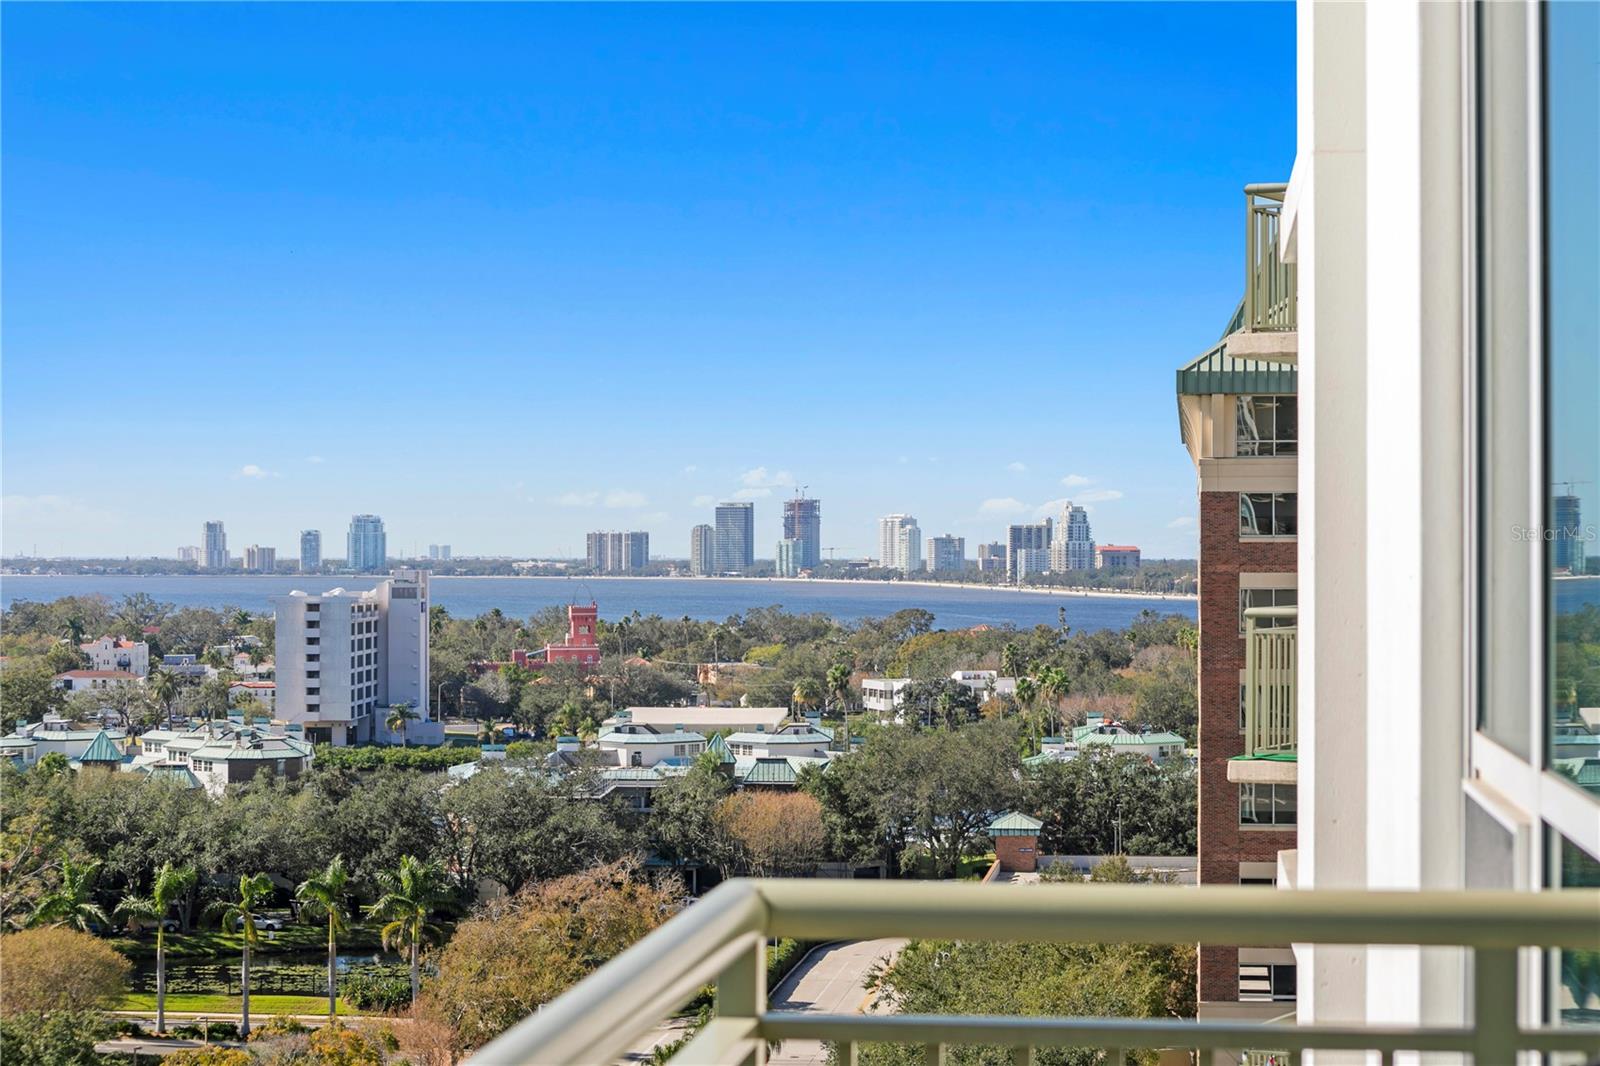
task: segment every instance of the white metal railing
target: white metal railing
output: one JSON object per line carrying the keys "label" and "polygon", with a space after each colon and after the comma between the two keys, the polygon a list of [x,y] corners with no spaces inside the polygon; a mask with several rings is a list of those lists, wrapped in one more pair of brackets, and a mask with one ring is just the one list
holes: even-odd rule
{"label": "white metal railing", "polygon": [[[1018,1064],[1031,1061],[1034,1049],[1046,1047],[1110,1048],[1103,1062],[1122,1065],[1126,1051],[1163,1048],[1218,1049],[1276,1048],[1297,1057],[1307,1049],[1375,1051],[1387,1065],[1398,1050],[1470,1053],[1479,1066],[1500,1066],[1515,1061],[1519,1052],[1600,1054],[1600,1031],[1519,1026],[1519,948],[1600,949],[1600,891],[1516,892],[1374,892],[1322,890],[1268,892],[1235,886],[1049,885],[1004,889],[968,882],[881,882],[802,880],[730,880],[474,1055],[479,1066],[607,1063],[650,1033],[708,982],[716,985],[716,1015],[673,1057],[673,1063],[762,1065],[770,1041],[816,1039],[835,1044],[841,1064],[855,1063],[859,1045],[877,1042],[922,1045],[930,1063],[942,1063],[949,1045],[1009,1046]],[[1261,1025],[1164,1019],[806,1013],[768,1009],[764,949],[770,937],[855,940],[895,936],[946,939],[1075,943],[1380,944],[1467,947],[1475,976],[1466,1026]]]}
{"label": "white metal railing", "polygon": [[1245,755],[1292,754],[1297,749],[1297,626],[1297,608],[1292,606],[1250,608],[1245,611],[1246,633],[1245,700]]}

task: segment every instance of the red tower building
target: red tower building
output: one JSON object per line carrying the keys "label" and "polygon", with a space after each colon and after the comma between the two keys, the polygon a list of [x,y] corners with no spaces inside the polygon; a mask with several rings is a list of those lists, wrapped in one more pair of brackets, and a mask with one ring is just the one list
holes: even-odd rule
{"label": "red tower building", "polygon": [[572,661],[584,667],[597,666],[602,656],[597,637],[598,608],[594,602],[586,606],[574,604],[568,607],[569,632],[563,643],[548,645],[545,650],[545,657],[548,662]]}

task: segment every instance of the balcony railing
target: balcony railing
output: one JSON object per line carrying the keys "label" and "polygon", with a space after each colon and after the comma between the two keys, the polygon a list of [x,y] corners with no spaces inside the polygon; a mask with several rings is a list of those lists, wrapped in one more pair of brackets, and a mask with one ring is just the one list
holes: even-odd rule
{"label": "balcony railing", "polygon": [[[1387,1066],[1397,1051],[1467,1052],[1481,1066],[1514,1062],[1520,1051],[1600,1054],[1600,1031],[1521,1027],[1518,1017],[1519,975],[1539,968],[1519,965],[1519,948],[1600,949],[1600,891],[1390,893],[1320,890],[1270,892],[1231,886],[1085,885],[1006,887],[969,883],[790,880],[729,881],[478,1052],[471,1061],[492,1066],[612,1063],[710,982],[716,985],[716,1015],[672,1058],[675,1063],[762,1065],[770,1041],[813,1039],[835,1044],[841,1063],[854,1064],[860,1045],[878,1042],[923,1046],[929,1063],[942,1063],[949,1046],[980,1045],[1012,1048],[1015,1063],[1029,1063],[1039,1047],[1108,1049],[1102,1061],[1122,1066],[1128,1052],[1143,1049],[1238,1049],[1272,1047],[1297,1055],[1308,1049],[1376,1051]],[[1362,944],[1466,947],[1477,976],[1465,1025],[1420,1027],[1296,1026],[1158,1019],[808,1013],[768,1010],[764,953],[768,938],[863,939],[896,936],[972,940],[1089,943]]]}
{"label": "balcony railing", "polygon": [[1242,328],[1257,332],[1297,330],[1296,291],[1296,265],[1282,261],[1278,248],[1280,216],[1287,186],[1282,184],[1253,184],[1245,187],[1247,206],[1247,269]]}
{"label": "balcony railing", "polygon": [[1296,686],[1297,608],[1292,606],[1248,608],[1245,612],[1246,632],[1245,703],[1245,755],[1252,756],[1295,753],[1297,746],[1297,690]]}

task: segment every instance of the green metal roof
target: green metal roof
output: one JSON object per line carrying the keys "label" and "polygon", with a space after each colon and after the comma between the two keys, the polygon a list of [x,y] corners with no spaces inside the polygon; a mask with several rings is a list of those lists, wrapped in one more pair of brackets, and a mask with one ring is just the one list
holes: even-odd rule
{"label": "green metal roof", "polygon": [[671,732],[662,733],[609,731],[598,737],[598,742],[611,742],[625,744],[648,745],[702,742],[706,740],[705,736],[697,732],[675,730]]}
{"label": "green metal roof", "polygon": [[1042,821],[1022,813],[1013,811],[997,817],[988,827],[989,835],[1035,835],[1042,826]]}
{"label": "green metal roof", "polygon": [[1181,395],[1242,394],[1297,394],[1297,368],[1295,364],[1264,360],[1235,358],[1228,355],[1225,340],[1177,371],[1177,392]]}
{"label": "green metal roof", "polygon": [[1297,762],[1297,751],[1265,753],[1247,754],[1231,757],[1230,761],[1260,761],[1283,762]]}
{"label": "green metal roof", "polygon": [[37,742],[31,738],[15,736],[0,737],[0,748],[12,749],[10,748],[23,749],[37,746]]}
{"label": "green metal roof", "polygon": [[730,734],[727,740],[731,743],[740,743],[761,746],[784,745],[803,745],[814,746],[820,744],[827,744],[831,739],[830,735],[809,729],[804,731],[791,733],[741,732]]}
{"label": "green metal roof", "polygon": [[1179,735],[1169,732],[1138,734],[1106,734],[1090,732],[1076,738],[1080,744],[1094,744],[1118,746],[1128,746],[1158,744],[1173,744],[1182,745],[1186,743],[1185,739]]}
{"label": "green metal roof", "polygon": [[745,785],[793,785],[797,782],[798,774],[787,758],[758,758],[754,762],[743,776],[742,780]]}
{"label": "green metal roof", "polygon": [[78,757],[77,762],[81,763],[113,763],[120,764],[123,760],[123,755],[111,741],[106,732],[102,730],[98,732],[88,748]]}
{"label": "green metal roof", "polygon": [[152,779],[174,782],[186,789],[195,789],[201,787],[201,783],[187,767],[174,764],[158,764],[144,768],[144,772]]}
{"label": "green metal roof", "polygon": [[723,736],[719,733],[714,735],[709,743],[706,750],[717,757],[719,764],[728,764],[736,761],[734,756],[728,748]]}

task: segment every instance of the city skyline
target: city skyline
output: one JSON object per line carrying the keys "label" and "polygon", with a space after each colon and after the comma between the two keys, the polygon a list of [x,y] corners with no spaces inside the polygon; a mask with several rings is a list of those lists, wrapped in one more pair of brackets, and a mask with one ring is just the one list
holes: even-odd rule
{"label": "city skyline", "polygon": [[[198,517],[222,518],[238,542],[289,547],[304,527],[338,540],[350,512],[382,513],[400,550],[448,540],[462,554],[580,557],[594,528],[647,529],[674,556],[724,498],[757,501],[755,550],[765,557],[782,537],[780,501],[805,483],[828,505],[824,544],[843,556],[872,555],[876,516],[900,510],[975,544],[1081,501],[1107,536],[1140,542],[1150,556],[1194,556],[1192,484],[1165,417],[1172,372],[1237,302],[1236,203],[1241,181],[1288,173],[1293,141],[1293,56],[1263,46],[1292,29],[1288,8],[1224,26],[1201,9],[1074,6],[1025,8],[405,8],[382,20],[358,9],[320,8],[316,34],[293,8],[20,7],[8,13],[3,70],[7,145],[3,544],[8,555],[164,555],[193,542]],[[582,462],[527,471],[508,461],[510,435],[533,414],[535,454],[571,450]],[[415,382],[415,431],[373,432],[392,396],[384,381]],[[107,482],[86,458],[132,449],[159,476]],[[67,362],[140,366],[105,390],[58,371]],[[702,407],[716,424],[714,442],[683,430],[684,412]],[[1195,87],[1176,111],[1156,70]],[[232,366],[264,368],[241,389]],[[259,87],[243,101],[223,84]]]}

